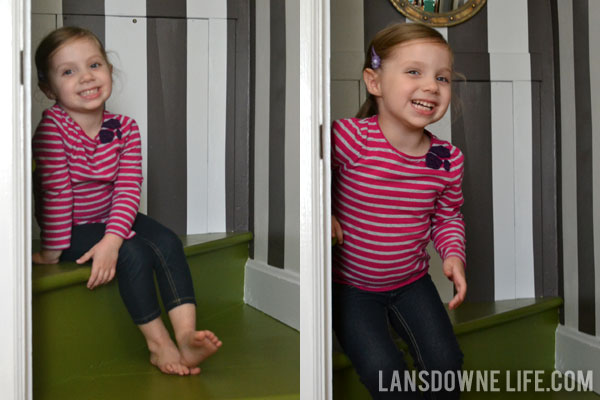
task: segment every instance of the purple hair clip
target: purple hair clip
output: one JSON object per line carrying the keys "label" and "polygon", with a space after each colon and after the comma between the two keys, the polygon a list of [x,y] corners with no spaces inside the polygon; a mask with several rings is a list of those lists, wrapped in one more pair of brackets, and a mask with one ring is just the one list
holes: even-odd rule
{"label": "purple hair clip", "polygon": [[375,70],[376,69],[378,69],[381,65],[381,59],[377,54],[374,49],[374,46],[372,46],[371,49],[371,68]]}

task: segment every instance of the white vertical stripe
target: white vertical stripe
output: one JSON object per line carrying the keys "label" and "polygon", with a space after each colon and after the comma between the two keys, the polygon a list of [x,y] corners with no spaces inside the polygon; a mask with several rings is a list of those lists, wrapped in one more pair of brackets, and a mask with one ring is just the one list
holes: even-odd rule
{"label": "white vertical stripe", "polygon": [[565,325],[578,330],[578,270],[577,263],[578,257],[577,210],[577,184],[576,158],[575,81],[574,75],[573,20],[572,0],[558,0],[559,35],[560,51],[561,132],[562,212],[563,242],[564,307],[565,311]]}
{"label": "white vertical stripe", "polygon": [[209,20],[188,19],[187,32],[187,148],[187,234],[207,233],[208,195],[208,175],[210,167],[208,161],[208,131],[209,95],[208,91],[209,83],[209,68],[207,54],[209,54]]}
{"label": "white vertical stripe", "polygon": [[[595,265],[595,288],[600,288],[600,155],[600,113],[600,79],[597,72],[600,70],[600,50],[596,44],[600,42],[600,26],[596,23],[600,17],[600,2],[596,1],[589,1],[589,46],[591,104],[592,116],[592,131],[593,177],[593,209],[594,213],[593,220],[593,225]],[[595,290],[596,301],[595,305],[596,315],[596,336],[600,336],[600,290]]]}
{"label": "white vertical stripe", "polygon": [[227,18],[227,0],[187,0],[186,7],[187,18]]}
{"label": "white vertical stripe", "polygon": [[494,272],[495,300],[514,299],[516,294],[515,281],[515,203],[513,167],[514,162],[513,103],[513,88],[511,82],[491,82],[491,98],[492,154],[493,219],[494,245]]}
{"label": "white vertical stripe", "polygon": [[112,94],[107,103],[107,109],[112,112],[126,115],[135,119],[139,126],[142,143],[142,167],[144,179],[142,186],[142,193],[139,212],[147,213],[147,173],[148,169],[147,158],[148,137],[147,92],[147,73],[146,18],[136,18],[135,24],[132,18],[122,17],[105,17],[105,24],[106,37],[105,42],[109,57],[115,68]]}
{"label": "white vertical stripe", "polygon": [[121,0],[104,0],[105,16],[133,16],[142,17],[146,16],[146,0],[129,0],[125,1]]}
{"label": "white vertical stripe", "polygon": [[268,214],[269,200],[268,194],[269,158],[269,119],[270,97],[270,0],[256,0],[256,24],[255,47],[256,51],[255,78],[255,154],[254,159],[255,166],[254,189],[254,259],[266,262],[268,258]]}
{"label": "white vertical stripe", "polygon": [[516,298],[535,297],[534,263],[533,254],[533,196],[532,191],[533,181],[532,114],[532,90],[530,81],[515,81],[513,87],[514,145],[515,206],[515,226]]}
{"label": "white vertical stripe", "polygon": [[299,133],[300,123],[299,117],[300,109],[299,99],[300,93],[300,44],[298,39],[300,34],[299,17],[299,0],[288,0],[285,5],[286,49],[286,91],[285,124],[285,220],[284,255],[284,263],[285,269],[299,273],[300,245],[299,241],[300,195],[299,189],[300,169],[300,137]]}
{"label": "white vertical stripe", "polygon": [[488,28],[488,47],[489,53],[528,53],[528,39],[529,35],[528,30],[528,8],[527,1],[519,0],[487,0]]}
{"label": "white vertical stripe", "polygon": [[[524,297],[534,297],[535,293],[533,254],[532,163],[532,120],[530,59],[528,45],[528,16],[527,2],[516,0],[489,0],[488,5],[488,45],[490,56],[490,71],[492,107],[492,174],[493,178],[495,287],[496,300]],[[508,87],[498,81],[508,81]]]}
{"label": "white vertical stripe", "polygon": [[210,19],[209,24],[209,84],[208,143],[207,149],[209,170],[206,190],[208,194],[207,205],[207,231],[212,232],[222,232],[226,230],[226,126],[227,94],[227,20],[223,19],[219,20]]}

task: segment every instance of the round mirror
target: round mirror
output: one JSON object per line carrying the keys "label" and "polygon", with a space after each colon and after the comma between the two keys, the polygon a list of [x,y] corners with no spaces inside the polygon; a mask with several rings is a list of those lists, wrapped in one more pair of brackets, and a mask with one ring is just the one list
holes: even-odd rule
{"label": "round mirror", "polygon": [[485,4],[486,0],[389,0],[397,10],[411,20],[432,26],[438,27],[455,25],[463,22],[467,20],[477,13]]}

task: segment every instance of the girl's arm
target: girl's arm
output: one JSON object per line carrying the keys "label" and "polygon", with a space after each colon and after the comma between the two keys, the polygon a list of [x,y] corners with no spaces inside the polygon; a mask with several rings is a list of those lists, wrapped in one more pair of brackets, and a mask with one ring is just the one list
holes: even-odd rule
{"label": "girl's arm", "polygon": [[105,234],[113,234],[123,239],[127,239],[133,236],[131,229],[136,217],[139,207],[141,195],[141,187],[143,179],[142,174],[141,140],[138,126],[134,120],[125,117],[122,129],[125,144],[119,159],[119,170],[114,185],[111,208],[106,226]]}
{"label": "girl's arm", "polygon": [[46,263],[57,263],[61,251],[70,246],[73,206],[73,197],[70,172],[67,161],[67,154],[59,128],[54,120],[45,114],[37,129],[33,138],[32,147],[35,164],[34,179],[34,186],[36,218],[41,229],[42,252],[34,259]]}
{"label": "girl's arm", "polygon": [[93,258],[91,274],[86,286],[91,290],[98,286],[108,283],[114,278],[116,271],[116,266],[119,250],[123,242],[123,238],[108,232],[100,241],[76,261],[78,264],[82,264]]}

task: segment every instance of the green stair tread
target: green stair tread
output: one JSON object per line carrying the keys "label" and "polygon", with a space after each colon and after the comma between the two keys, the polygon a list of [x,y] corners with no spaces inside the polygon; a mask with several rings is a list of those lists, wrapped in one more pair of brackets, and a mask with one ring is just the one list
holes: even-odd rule
{"label": "green stair tread", "polygon": [[[557,308],[562,304],[562,299],[553,297],[548,298],[531,298],[508,300],[489,302],[465,302],[457,310],[449,310],[449,315],[453,325],[454,331],[457,336],[463,335],[495,326],[546,311]],[[352,366],[351,362],[345,354],[338,352],[334,352],[332,362],[334,371],[341,370]]]}
{"label": "green stair tread", "polygon": [[300,391],[299,374],[300,364],[299,333],[254,308],[240,303],[208,321],[198,320],[199,327],[205,325],[219,335],[224,344],[215,355],[201,364],[202,372],[199,376],[189,377],[169,376],[161,373],[149,363],[147,351],[142,341],[135,357],[121,358],[99,361],[88,369],[45,388],[35,394],[36,399],[125,399],[157,399],[176,398],[181,400],[192,399],[277,399],[281,400],[298,399]]}
{"label": "green stair tread", "polygon": [[[61,263],[49,265],[33,265],[32,272],[32,290],[34,294],[71,285],[86,283],[91,273],[91,266],[89,263],[82,265],[77,264],[73,262],[61,262]],[[248,232],[242,232],[240,233],[215,233],[188,235],[180,237],[183,243],[185,253],[188,257],[201,254],[246,242],[249,242],[252,238],[252,234]],[[34,249],[39,247],[39,243],[34,242]]]}

